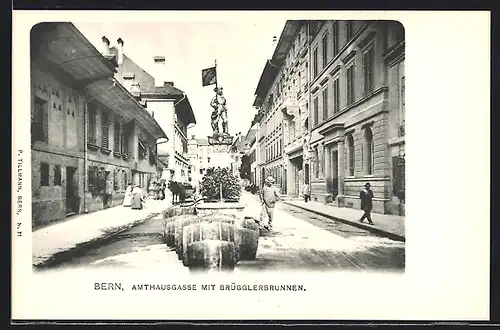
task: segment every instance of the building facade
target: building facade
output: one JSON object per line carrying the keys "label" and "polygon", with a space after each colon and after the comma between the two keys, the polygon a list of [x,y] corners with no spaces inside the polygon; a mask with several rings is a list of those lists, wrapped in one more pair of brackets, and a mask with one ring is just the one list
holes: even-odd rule
{"label": "building facade", "polygon": [[185,183],[189,183],[189,172],[188,145],[187,129],[196,125],[196,120],[187,95],[181,90],[175,87],[173,82],[167,81],[168,75],[164,56],[152,56],[155,75],[150,75],[124,53],[124,41],[119,37],[116,47],[110,48],[109,52],[116,56],[118,64],[116,78],[139,100],[144,104],[149,112],[165,132],[169,132],[169,140],[158,141],[157,149],[160,162],[160,176],[164,179]]}
{"label": "building facade", "polygon": [[[69,215],[95,211],[121,204],[127,184],[132,181],[143,188],[147,187],[148,181],[156,172],[156,140],[167,137],[159,125],[143,107],[114,77],[117,62],[115,56],[104,56],[70,23],[41,23],[32,28],[31,35],[31,130],[32,176],[32,219],[34,227],[65,218]],[[68,62],[66,56],[71,52],[74,60]]]}
{"label": "building facade", "polygon": [[195,186],[199,186],[205,173],[208,168],[212,167],[212,161],[211,156],[212,152],[212,148],[209,144],[207,138],[196,138],[193,134],[188,142],[188,154],[187,156],[190,162],[190,178],[189,182]]}
{"label": "building facade", "polygon": [[[287,89],[291,91],[291,98],[285,96],[279,107],[283,116],[284,161],[287,169],[287,183],[289,194],[294,195],[301,192],[301,182],[311,182],[312,199],[342,207],[360,208],[360,201],[358,195],[365,182],[370,182],[374,193],[374,212],[404,215],[404,29],[400,23],[392,21],[287,21],[272,60],[279,69],[268,70],[267,75],[272,76],[281,72],[289,72]],[[265,69],[256,95],[269,101],[274,97],[273,84],[264,83]],[[267,112],[272,113],[272,105]]]}

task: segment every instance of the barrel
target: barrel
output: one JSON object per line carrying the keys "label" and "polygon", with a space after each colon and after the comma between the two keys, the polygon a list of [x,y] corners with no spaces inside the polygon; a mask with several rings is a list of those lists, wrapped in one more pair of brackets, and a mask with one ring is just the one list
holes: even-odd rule
{"label": "barrel", "polygon": [[257,252],[259,239],[259,227],[253,218],[243,218],[245,219],[240,219],[234,224],[239,232],[239,236],[241,240],[239,251],[239,256],[240,260],[255,260]]}
{"label": "barrel", "polygon": [[207,223],[203,217],[200,222],[185,226],[183,230],[182,245],[182,249],[181,249],[183,265],[185,266],[189,266],[189,261],[187,253],[187,246],[192,243],[207,240],[217,240],[226,241],[234,243],[234,263],[236,264],[239,260],[239,251],[241,243],[241,238],[239,230],[232,224],[219,221],[208,222]]}
{"label": "barrel", "polygon": [[169,218],[181,215],[190,215],[195,214],[195,207],[194,205],[183,207],[185,206],[176,205],[168,208],[163,212],[163,217],[165,218]]}
{"label": "barrel", "polygon": [[235,250],[233,242],[218,240],[204,240],[202,241],[193,242],[187,245],[186,250],[188,262],[188,266],[190,270],[208,270],[212,269],[223,270],[234,270],[234,256]]}
{"label": "barrel", "polygon": [[207,222],[222,222],[234,224],[237,220],[238,222],[238,216],[230,214],[220,214],[216,215],[205,215],[201,217]]}
{"label": "barrel", "polygon": [[197,217],[193,215],[179,215],[177,216],[165,219],[165,227],[164,231],[165,241],[168,247],[175,247],[175,240],[176,226],[179,226],[180,223],[182,223],[188,219],[191,219]]}
{"label": "barrel", "polygon": [[182,243],[182,233],[183,229],[186,225],[190,225],[190,224],[199,222],[199,217],[194,215],[182,215],[184,216],[179,216],[177,220],[174,223],[174,238],[173,238],[175,250],[179,260],[182,260],[181,247],[180,247]]}
{"label": "barrel", "polygon": [[179,260],[183,260],[183,231],[186,226],[189,226],[193,224],[198,224],[205,221],[205,220],[201,218],[196,216],[197,217],[192,217],[189,219],[180,223],[178,227],[174,230],[176,230],[175,237],[175,250]]}

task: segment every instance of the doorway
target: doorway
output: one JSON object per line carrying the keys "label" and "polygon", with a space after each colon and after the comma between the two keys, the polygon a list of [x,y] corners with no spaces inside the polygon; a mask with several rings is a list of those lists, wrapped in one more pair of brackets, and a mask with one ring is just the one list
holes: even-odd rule
{"label": "doorway", "polygon": [[77,167],[66,167],[66,216],[72,215],[78,213],[79,203],[78,194],[77,196],[78,191],[78,187],[77,182],[78,182],[77,171]]}
{"label": "doorway", "polygon": [[304,169],[304,181],[305,183],[310,184],[310,166],[309,164],[305,164]]}
{"label": "doorway", "polygon": [[112,201],[113,179],[110,171],[105,171],[105,190],[103,196],[103,208],[105,209],[111,207]]}
{"label": "doorway", "polygon": [[329,191],[332,195],[334,201],[338,194],[338,179],[339,181],[338,172],[338,150],[336,149],[332,149],[331,152],[331,160],[330,164],[331,168],[330,167],[331,175],[331,185]]}

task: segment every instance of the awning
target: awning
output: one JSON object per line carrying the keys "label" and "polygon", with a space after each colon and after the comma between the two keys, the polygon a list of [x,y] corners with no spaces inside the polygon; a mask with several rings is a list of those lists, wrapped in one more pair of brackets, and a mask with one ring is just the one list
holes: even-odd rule
{"label": "awning", "polygon": [[144,130],[152,135],[155,140],[161,138],[167,138],[167,136],[160,126],[154,119],[128,91],[126,88],[113,79],[108,80],[102,80],[89,84],[86,89],[87,93],[127,122],[135,120]]}

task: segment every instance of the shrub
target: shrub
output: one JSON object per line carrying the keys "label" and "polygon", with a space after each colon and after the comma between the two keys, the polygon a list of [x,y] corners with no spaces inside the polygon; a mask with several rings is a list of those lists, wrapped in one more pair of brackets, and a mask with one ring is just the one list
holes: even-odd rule
{"label": "shrub", "polygon": [[235,201],[239,201],[241,193],[241,186],[237,177],[233,176],[228,169],[224,168],[216,168],[214,169],[210,169],[202,179],[201,188],[201,194],[209,201],[220,200],[220,187],[222,183],[222,198],[225,200]]}

